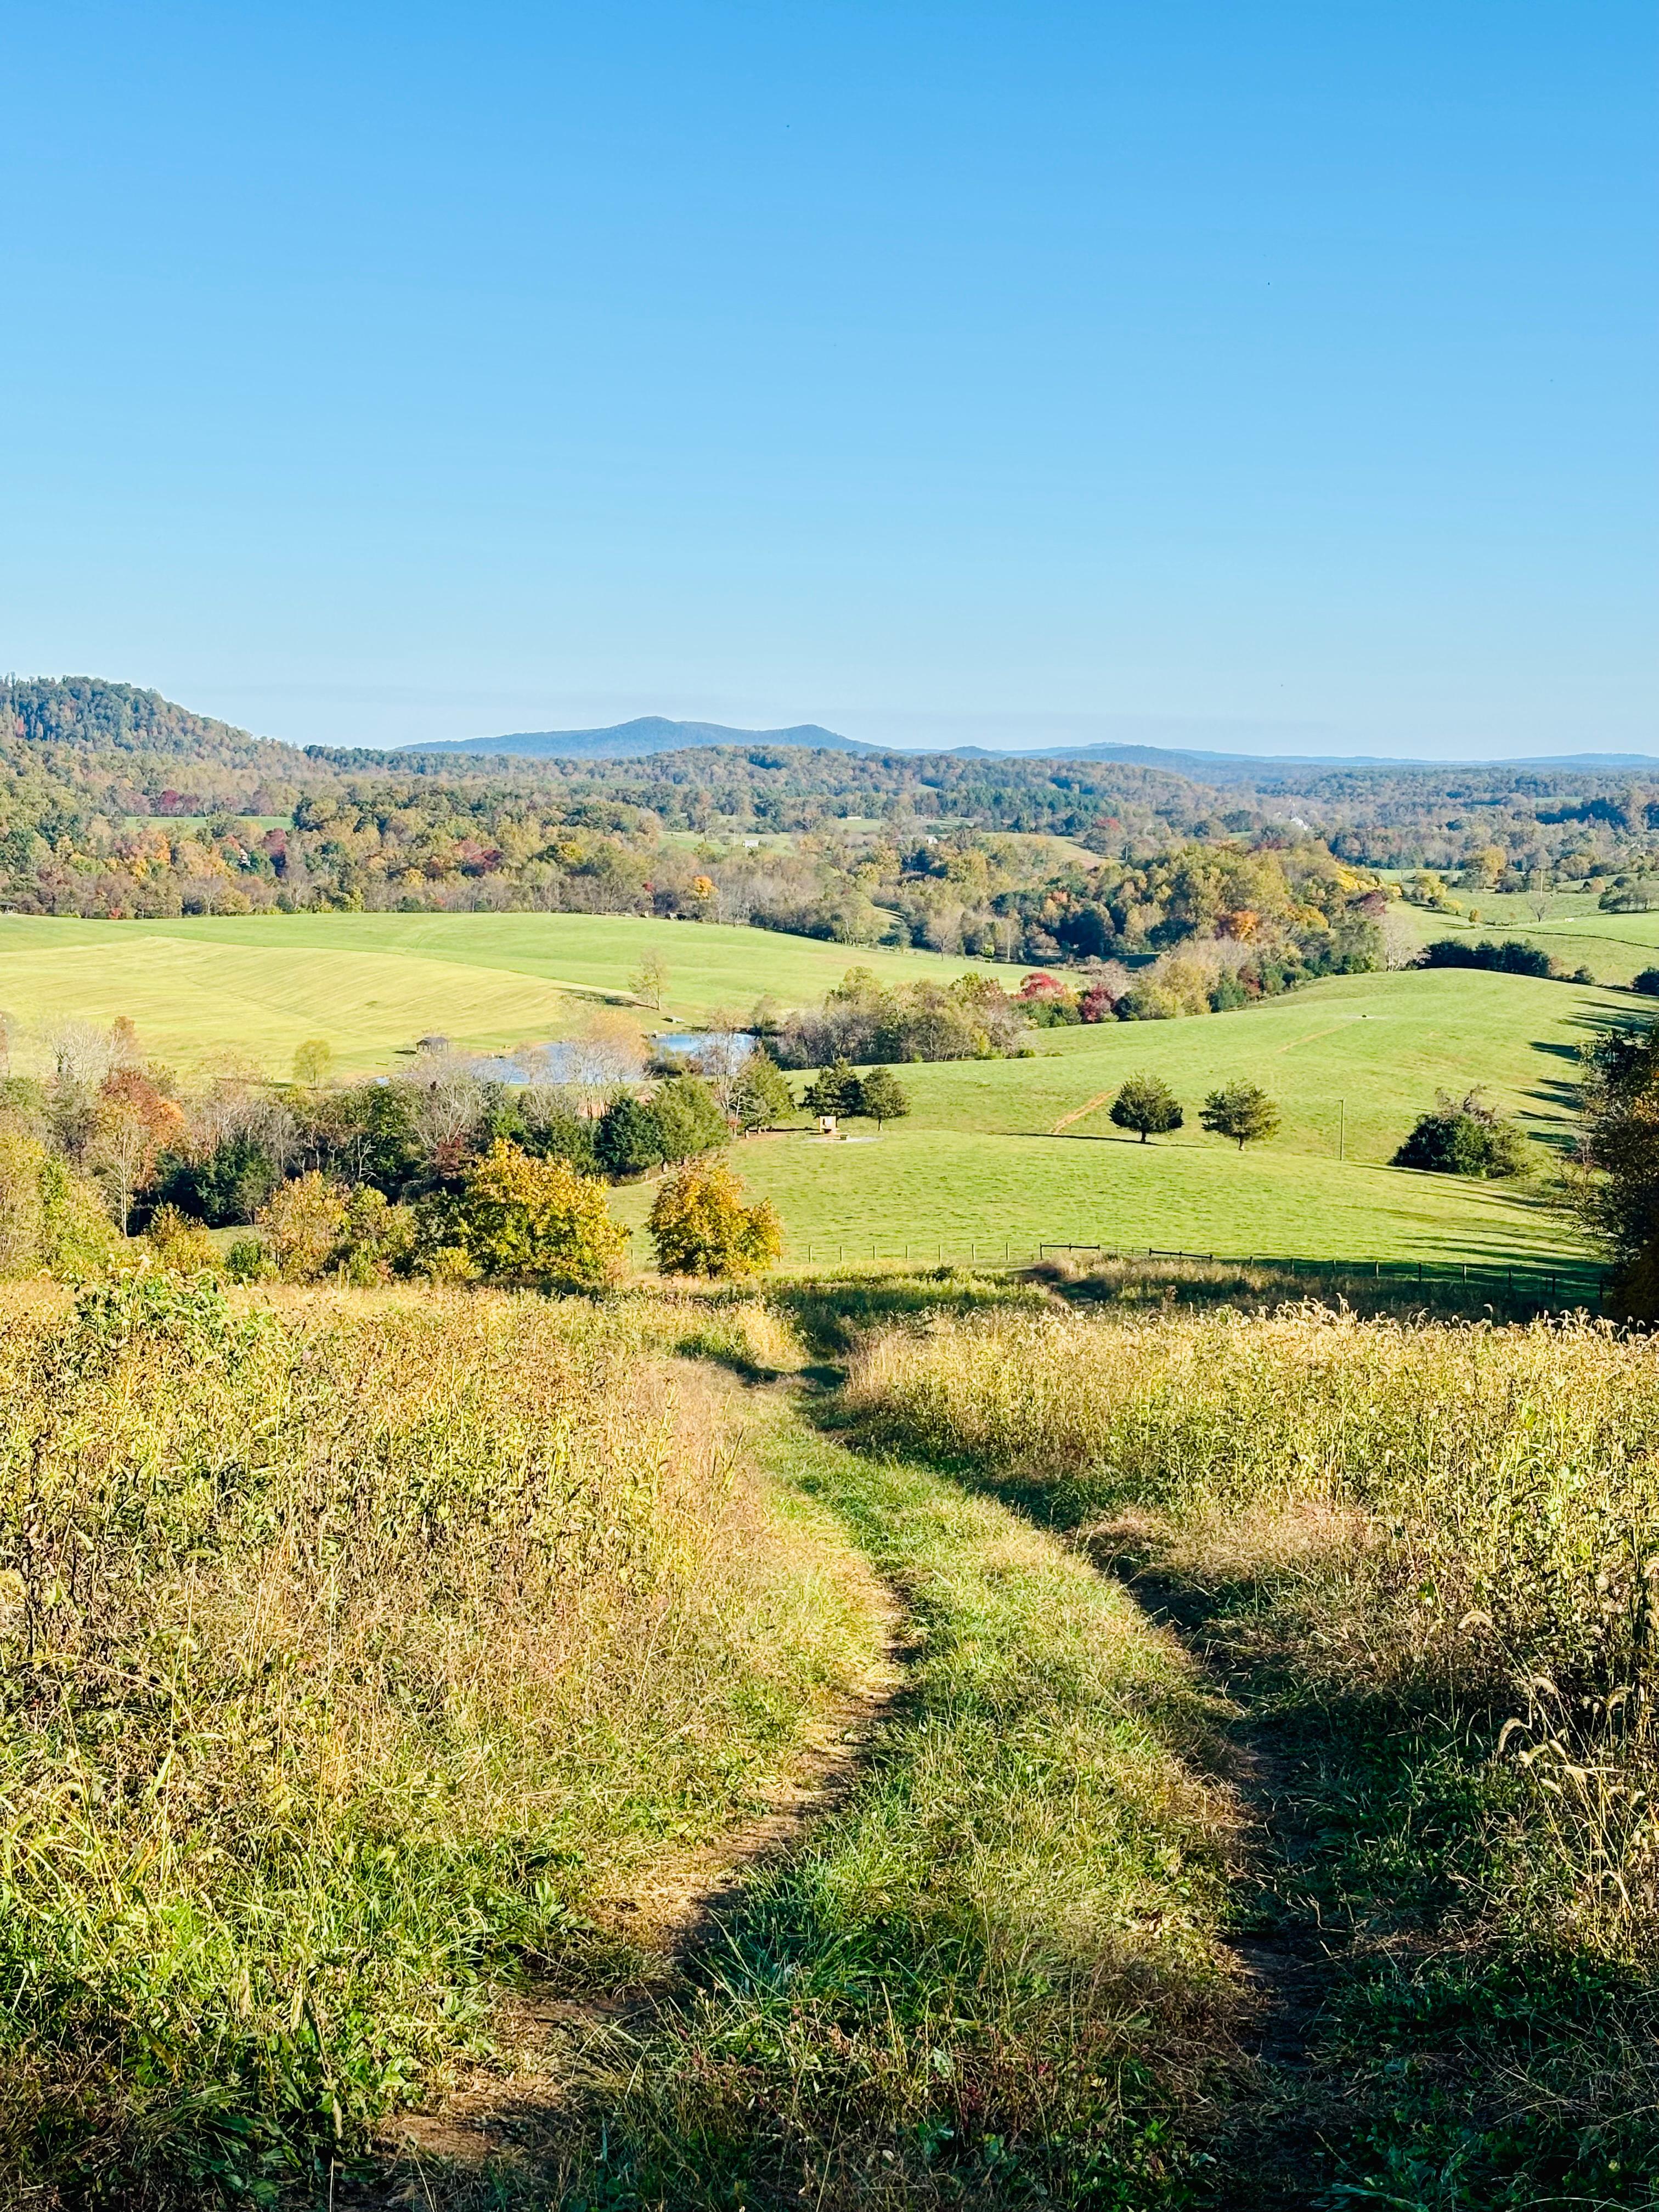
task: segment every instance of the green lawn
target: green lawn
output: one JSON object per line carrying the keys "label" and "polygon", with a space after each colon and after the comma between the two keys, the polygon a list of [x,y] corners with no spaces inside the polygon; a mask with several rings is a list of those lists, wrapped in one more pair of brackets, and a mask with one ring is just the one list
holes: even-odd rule
{"label": "green lawn", "polygon": [[[1406,1258],[1490,1264],[1576,1249],[1559,1216],[1527,1192],[1392,1170],[1385,1163],[1439,1087],[1459,1092],[1479,1083],[1538,1140],[1540,1168],[1572,1127],[1579,1045],[1632,1009],[1626,995],[1554,982],[1454,970],[1334,978],[1237,1013],[1156,1024],[1119,1024],[1039,1032],[1036,1060],[909,1066],[902,1073],[915,1110],[879,1137],[828,1145],[806,1133],[756,1138],[738,1148],[737,1162],[753,1191],[773,1199],[784,1219],[792,1261],[912,1253],[1060,1242],[1337,1259]],[[1055,1134],[1055,1125],[1143,1067],[1164,1074],[1188,1108],[1188,1127],[1145,1146],[1114,1128],[1103,1102]],[[1281,1105],[1285,1124],[1276,1139],[1243,1155],[1196,1126],[1204,1093],[1234,1075],[1261,1083]],[[650,1188],[634,1186],[615,1194],[619,1215],[642,1223]]]}
{"label": "green lawn", "polygon": [[285,1073],[295,1045],[312,1036],[328,1038],[346,1071],[383,1068],[423,1033],[441,1032],[467,1049],[497,1049],[568,1033],[606,994],[623,996],[645,951],[659,951],[670,970],[666,1007],[672,1018],[697,1020],[721,1004],[746,1011],[765,992],[787,1006],[818,998],[856,962],[894,982],[951,977],[977,963],[914,951],[869,951],[737,927],[582,915],[305,915],[117,922],[0,916],[0,1006],[32,1029],[36,1057],[52,1024],[71,1016],[106,1023],[126,1014],[148,1048],[185,1070],[227,1050],[242,1053],[270,1073]]}

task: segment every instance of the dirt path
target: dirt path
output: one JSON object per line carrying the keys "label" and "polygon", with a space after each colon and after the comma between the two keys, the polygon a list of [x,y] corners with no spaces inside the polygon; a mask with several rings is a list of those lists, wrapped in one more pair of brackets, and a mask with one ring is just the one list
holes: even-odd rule
{"label": "dirt path", "polygon": [[1062,1116],[1053,1127],[1048,1133],[1057,1136],[1070,1126],[1090,1115],[1109,1102],[1115,1094],[1109,1090],[1091,1098],[1083,1105]]}

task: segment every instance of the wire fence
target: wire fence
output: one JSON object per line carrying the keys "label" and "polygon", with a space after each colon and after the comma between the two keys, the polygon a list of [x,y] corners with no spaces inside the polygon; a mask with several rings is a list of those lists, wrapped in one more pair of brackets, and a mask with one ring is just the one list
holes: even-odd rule
{"label": "wire fence", "polygon": [[792,1262],[807,1265],[908,1264],[1030,1267],[1057,1256],[1091,1257],[1104,1261],[1172,1261],[1231,1267],[1270,1268],[1334,1287],[1345,1282],[1392,1284],[1405,1289],[1485,1291],[1543,1306],[1601,1309],[1605,1290],[1604,1273],[1589,1263],[1535,1261],[1486,1264],[1430,1259],[1359,1260],[1261,1253],[1239,1255],[1168,1248],[1132,1248],[1079,1240],[929,1239],[893,1240],[848,1237],[811,1240],[788,1252]]}

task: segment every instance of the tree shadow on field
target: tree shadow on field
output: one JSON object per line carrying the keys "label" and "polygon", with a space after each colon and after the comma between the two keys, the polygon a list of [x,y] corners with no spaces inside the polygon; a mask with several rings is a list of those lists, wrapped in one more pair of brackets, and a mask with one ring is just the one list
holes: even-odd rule
{"label": "tree shadow on field", "polygon": [[860,1334],[871,1329],[935,1316],[962,1316],[994,1308],[1021,1307],[1039,1310],[1047,1303],[1043,1290],[1019,1275],[975,1272],[947,1265],[926,1270],[906,1267],[842,1276],[776,1279],[767,1285],[767,1298],[789,1316],[813,1352],[833,1357],[850,1352]]}

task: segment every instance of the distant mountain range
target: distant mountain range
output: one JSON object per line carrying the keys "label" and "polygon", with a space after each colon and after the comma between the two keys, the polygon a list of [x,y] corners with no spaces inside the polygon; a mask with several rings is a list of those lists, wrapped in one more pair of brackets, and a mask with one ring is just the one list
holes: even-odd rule
{"label": "distant mountain range", "polygon": [[[927,749],[953,758],[1115,763],[1158,768],[1210,783],[1271,782],[1313,769],[1414,771],[1432,775],[1459,768],[1606,770],[1659,769],[1659,756],[1596,752],[1479,762],[1432,761],[1382,756],[1255,756],[1140,744],[1102,742],[1085,746],[1029,749],[969,745]],[[502,736],[399,746],[395,752],[578,759],[623,759],[703,747],[780,747],[916,757],[920,748],[884,746],[851,738],[813,724],[757,730],[650,715],[605,728],[509,733]]]}
{"label": "distant mountain range", "polygon": [[749,730],[698,721],[676,720],[647,716],[607,728],[512,733],[498,737],[403,745],[392,750],[404,752],[571,758],[631,758],[698,747],[764,745],[878,754],[885,749],[848,738],[813,724],[765,730]]}

